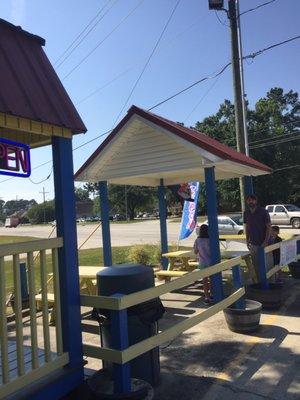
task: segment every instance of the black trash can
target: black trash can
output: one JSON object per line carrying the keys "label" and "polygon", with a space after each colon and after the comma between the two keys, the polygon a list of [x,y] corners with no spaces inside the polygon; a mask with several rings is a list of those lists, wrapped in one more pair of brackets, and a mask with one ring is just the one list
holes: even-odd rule
{"label": "black trash can", "polygon": [[[97,273],[98,295],[109,296],[117,293],[128,294],[154,287],[154,276],[153,269],[147,266],[130,264],[123,264],[105,268]],[[158,333],[158,320],[163,316],[164,308],[159,298],[158,298],[139,304],[128,309],[128,330],[129,346],[133,345]],[[159,383],[160,371],[159,346],[138,357],[130,362],[131,377],[144,380],[154,386]],[[109,310],[98,310],[99,314],[105,317],[100,324],[100,331],[101,345],[104,347],[111,347],[110,320],[110,314]],[[111,372],[112,365],[108,363],[104,363],[104,368]]]}

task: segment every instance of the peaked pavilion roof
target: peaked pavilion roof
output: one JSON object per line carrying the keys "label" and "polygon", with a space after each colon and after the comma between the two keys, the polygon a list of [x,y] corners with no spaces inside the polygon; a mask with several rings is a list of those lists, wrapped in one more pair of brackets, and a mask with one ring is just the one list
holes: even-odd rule
{"label": "peaked pavilion roof", "polygon": [[0,18],[0,66],[1,70],[0,77],[0,113],[4,113],[32,120],[67,128],[71,130],[73,134],[86,132],[86,128],[77,111],[50,62],[42,48],[45,44],[45,40],[38,36],[23,30],[20,26],[16,26]]}
{"label": "peaked pavilion roof", "polygon": [[192,180],[204,181],[204,168],[215,166],[216,180],[235,178],[247,175],[257,176],[271,173],[271,169],[265,165],[231,148],[204,134],[134,106],[132,106],[127,114],[82,166],[75,175],[75,180],[94,182],[105,180],[111,183],[147,186],[157,186],[162,178],[165,185],[171,185]]}

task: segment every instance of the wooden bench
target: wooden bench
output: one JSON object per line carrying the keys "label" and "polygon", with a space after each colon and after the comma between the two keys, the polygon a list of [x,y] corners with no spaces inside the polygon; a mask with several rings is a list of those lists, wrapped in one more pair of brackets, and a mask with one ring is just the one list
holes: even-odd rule
{"label": "wooden bench", "polygon": [[171,281],[171,278],[177,278],[187,274],[189,272],[187,271],[169,270],[161,270],[154,273],[159,280],[165,280],[165,282],[167,282]]}

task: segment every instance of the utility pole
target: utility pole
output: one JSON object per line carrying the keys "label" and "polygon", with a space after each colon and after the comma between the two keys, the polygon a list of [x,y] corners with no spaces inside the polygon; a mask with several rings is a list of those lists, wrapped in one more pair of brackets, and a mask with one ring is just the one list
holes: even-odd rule
{"label": "utility pole", "polygon": [[[237,148],[239,152],[249,155],[247,128],[247,120],[244,87],[243,69],[242,48],[239,9],[239,0],[228,0],[228,11],[224,7],[224,0],[209,0],[209,8],[217,11],[221,10],[225,11],[230,22],[231,46],[231,57],[233,77],[234,100],[235,112],[235,124]],[[241,177],[239,180],[241,204],[242,213],[245,209],[245,194],[252,192],[252,181],[251,177]]]}
{"label": "utility pole", "polygon": [[244,79],[243,58],[242,38],[241,34],[240,15],[239,0],[236,0],[236,8],[237,20],[238,42],[239,52],[240,68],[241,90],[242,95],[241,100],[242,100],[243,116],[244,135],[245,147],[245,153],[248,157],[249,155],[248,130],[247,125],[247,110],[245,98]]}
{"label": "utility pole", "polygon": [[50,193],[48,192],[46,192],[44,187],[43,186],[43,191],[38,193],[43,194],[43,201],[44,209],[43,207],[44,225],[46,222],[46,213],[45,204],[46,198],[46,194]]}
{"label": "utility pole", "polygon": [[[239,47],[238,24],[238,17],[236,5],[235,0],[228,0],[228,16],[230,21],[231,41],[231,51],[232,63],[233,81],[234,95],[235,117],[235,125],[236,133],[237,149],[239,152],[246,153],[245,141],[244,122],[244,115],[243,102],[244,94],[242,91],[242,82],[241,75]],[[245,209],[245,181],[243,177],[239,178],[240,192],[241,203],[242,213]]]}

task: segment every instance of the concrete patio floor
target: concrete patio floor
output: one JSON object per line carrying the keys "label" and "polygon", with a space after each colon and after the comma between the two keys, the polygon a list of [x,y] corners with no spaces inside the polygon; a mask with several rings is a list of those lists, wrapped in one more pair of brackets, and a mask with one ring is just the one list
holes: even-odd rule
{"label": "concrete patio floor", "polygon": [[[263,311],[260,330],[251,335],[245,335],[233,333],[228,329],[222,312],[192,328],[170,343],[161,346],[161,384],[155,388],[154,400],[172,400],[176,399],[185,400],[223,400],[296,399],[300,399],[300,318],[300,282],[287,277],[285,285],[285,301],[279,310],[272,312]],[[199,297],[199,287],[195,285],[162,297],[166,312],[159,325],[159,329],[163,330],[177,322],[202,311],[206,307]],[[84,319],[84,330],[89,331],[84,334],[84,341],[96,344],[100,342],[97,333],[97,323]],[[98,360],[87,359],[89,371],[100,368],[101,364]]]}
{"label": "concrete patio floor", "polygon": [[[154,391],[154,400],[228,400],[258,400],[262,399],[275,400],[294,400],[300,398],[300,318],[300,282],[287,277],[285,282],[284,295],[285,301],[279,310],[273,312],[263,311],[260,329],[252,335],[245,335],[233,333],[228,329],[222,312],[219,313],[189,330],[171,342],[161,346],[161,381]],[[202,292],[199,283],[161,297],[167,311],[159,324],[159,329],[163,330],[182,320],[202,311],[207,307],[202,301]],[[97,322],[83,315],[82,325],[83,331],[83,342],[91,344],[99,345],[99,328]],[[102,361],[85,357],[87,362],[86,369],[88,375],[102,368]],[[29,319],[24,318],[24,335],[27,340],[25,344],[30,345],[30,334]],[[39,348],[43,351],[42,318],[38,318]],[[51,350],[55,352],[55,329],[52,325],[50,329],[51,345]],[[90,310],[82,308],[83,313]]]}

